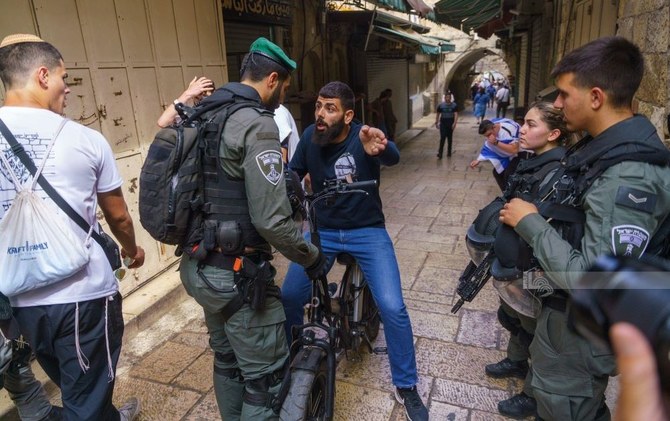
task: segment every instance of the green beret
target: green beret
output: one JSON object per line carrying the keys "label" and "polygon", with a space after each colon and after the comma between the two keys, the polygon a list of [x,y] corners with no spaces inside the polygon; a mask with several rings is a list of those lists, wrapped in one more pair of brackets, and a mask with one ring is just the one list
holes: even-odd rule
{"label": "green beret", "polygon": [[262,55],[271,60],[279,64],[290,72],[297,68],[296,62],[290,59],[282,49],[278,46],[264,37],[260,37],[253,42],[250,47],[250,53],[256,53]]}

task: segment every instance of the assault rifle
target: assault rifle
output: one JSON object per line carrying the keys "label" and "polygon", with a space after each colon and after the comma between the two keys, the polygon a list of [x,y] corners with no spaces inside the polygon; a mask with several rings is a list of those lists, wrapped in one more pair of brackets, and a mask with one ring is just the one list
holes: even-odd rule
{"label": "assault rifle", "polygon": [[456,291],[460,298],[451,310],[452,315],[456,313],[466,301],[471,302],[478,294],[491,276],[490,269],[494,259],[495,255],[493,251],[489,251],[483,260],[478,266],[472,261],[469,262],[459,279],[459,283]]}

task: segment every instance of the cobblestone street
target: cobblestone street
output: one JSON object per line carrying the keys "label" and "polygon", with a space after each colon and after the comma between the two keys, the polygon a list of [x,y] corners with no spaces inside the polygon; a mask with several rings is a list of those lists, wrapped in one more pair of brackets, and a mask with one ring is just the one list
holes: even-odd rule
{"label": "cobblestone street", "polygon": [[[430,412],[431,420],[505,420],[497,413],[497,402],[520,392],[521,381],[486,377],[483,365],[504,359],[508,335],[497,322],[498,295],[488,284],[472,303],[466,303],[456,315],[450,313],[459,276],[469,260],[464,241],[464,234],[479,210],[499,193],[488,163],[474,170],[468,168],[469,162],[476,157],[482,142],[473,115],[462,112],[454,137],[454,154],[449,158],[436,159],[439,131],[434,126],[435,114],[427,116],[400,137],[401,160],[399,165],[383,169],[380,187],[389,231],[394,241],[400,267],[405,300],[412,321],[420,380],[419,391]],[[149,327],[141,330],[125,343],[119,366],[114,400],[118,407],[130,396],[140,397],[143,410],[138,420],[216,420],[218,415],[212,384],[213,354],[209,348],[201,308],[183,292],[176,304],[165,307],[165,314]],[[338,369],[335,420],[396,421],[405,420],[404,409],[394,401],[387,355],[365,355],[360,362],[342,361]],[[286,261],[279,255],[276,260],[280,283],[286,268]],[[18,419],[14,410],[1,418],[8,420]],[[611,409],[615,390],[611,386],[608,395]],[[385,346],[381,332],[374,346]],[[60,399],[51,386],[53,401],[60,404]]]}

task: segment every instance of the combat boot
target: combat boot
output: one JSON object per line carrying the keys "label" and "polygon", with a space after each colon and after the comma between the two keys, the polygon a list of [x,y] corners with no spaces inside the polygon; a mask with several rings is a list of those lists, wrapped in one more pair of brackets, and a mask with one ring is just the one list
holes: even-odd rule
{"label": "combat boot", "polygon": [[528,362],[524,360],[520,361],[513,361],[508,358],[506,358],[497,363],[486,365],[485,370],[486,374],[492,377],[496,378],[517,377],[523,379],[526,377],[529,367]]}
{"label": "combat boot", "polygon": [[498,403],[498,410],[501,414],[514,419],[522,419],[536,414],[537,408],[536,400],[522,392]]}

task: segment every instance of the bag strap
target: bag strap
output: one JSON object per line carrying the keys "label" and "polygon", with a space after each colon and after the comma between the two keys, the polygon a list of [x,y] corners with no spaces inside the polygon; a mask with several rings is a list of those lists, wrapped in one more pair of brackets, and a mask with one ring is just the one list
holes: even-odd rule
{"label": "bag strap", "polygon": [[[44,177],[40,172],[37,178],[37,182],[54,202],[79,226],[86,232],[105,250],[105,243],[101,235],[86,222],[83,217],[76,212],[62,197]],[[38,170],[33,161],[29,156],[22,145],[15,138],[2,119],[0,119],[0,132],[10,145],[13,153],[19,158],[22,163],[28,170],[34,176]],[[64,123],[62,123],[56,135],[60,132]]]}

